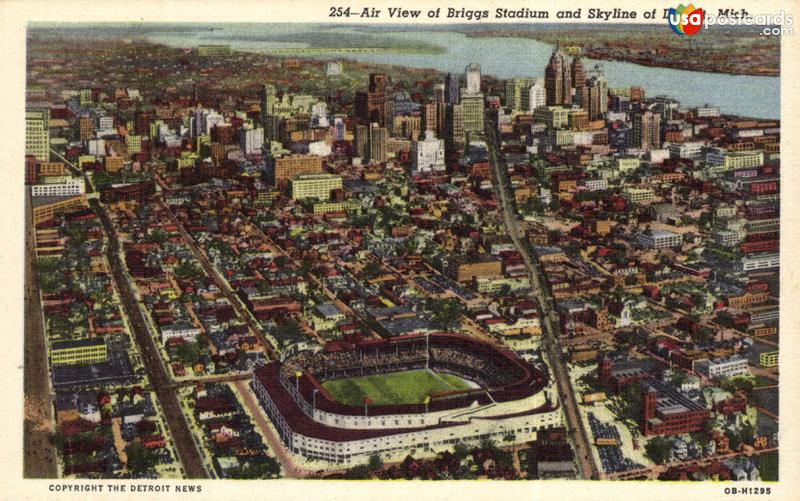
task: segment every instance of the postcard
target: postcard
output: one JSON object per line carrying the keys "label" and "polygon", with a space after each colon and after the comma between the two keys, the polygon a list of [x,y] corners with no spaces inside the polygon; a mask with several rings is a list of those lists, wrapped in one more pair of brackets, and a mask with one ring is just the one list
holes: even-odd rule
{"label": "postcard", "polygon": [[342,498],[507,498],[625,496],[780,499],[793,497],[798,461],[793,391],[797,355],[794,268],[796,172],[781,169],[781,157],[796,160],[796,2],[670,4],[659,2],[510,2],[143,2],[7,2],[0,11],[7,28],[3,114],[9,118],[1,149],[4,160],[7,343],[9,445],[4,485],[11,499],[139,499],[273,497],[277,499]]}

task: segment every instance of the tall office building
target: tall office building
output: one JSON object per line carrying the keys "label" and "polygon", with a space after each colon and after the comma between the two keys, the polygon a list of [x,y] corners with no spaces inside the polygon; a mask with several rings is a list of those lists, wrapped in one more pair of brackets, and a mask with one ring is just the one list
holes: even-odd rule
{"label": "tall office building", "polygon": [[388,132],[386,128],[380,127],[378,123],[371,123],[369,130],[369,162],[383,162],[387,160],[387,148]]}
{"label": "tall office building", "polygon": [[601,64],[597,64],[587,73],[587,77],[595,80],[595,85],[597,86],[598,94],[599,111],[602,115],[608,112],[608,82],[603,73]]}
{"label": "tall office building", "polygon": [[633,147],[645,150],[656,149],[660,147],[660,115],[648,111],[635,114],[633,118]]}
{"label": "tall office building", "polygon": [[267,141],[279,141],[283,133],[284,128],[284,120],[279,115],[265,115],[263,120],[264,128],[264,134]]}
{"label": "tall office building", "polygon": [[595,77],[590,77],[587,81],[585,96],[588,101],[584,107],[588,114],[590,121],[598,120],[601,116],[600,107],[600,93],[598,81]]}
{"label": "tall office building", "polygon": [[437,137],[443,137],[445,129],[445,111],[446,107],[445,88],[443,84],[436,84],[434,87],[434,102],[436,105],[436,126],[435,130]]}
{"label": "tall office building", "polygon": [[386,90],[387,82],[385,74],[375,73],[369,75],[369,86],[367,91],[360,91],[356,93],[354,104],[356,118],[363,123],[370,123],[375,122],[384,127],[386,123]]}
{"label": "tall office building", "polygon": [[93,120],[91,116],[86,115],[79,118],[79,140],[83,141],[91,139],[93,134],[94,129]]}
{"label": "tall office building", "polygon": [[50,114],[49,109],[43,108],[31,108],[26,110],[26,155],[34,155],[37,160],[45,162],[49,160],[49,150],[50,146],[49,129]]}
{"label": "tall office building", "polygon": [[571,65],[571,80],[575,90],[573,102],[582,108],[586,109],[588,105],[588,97],[586,93],[586,73],[580,58],[576,56],[573,59]]}
{"label": "tall office building", "polygon": [[459,78],[457,74],[448,73],[445,77],[444,82],[444,98],[446,104],[459,104],[460,97]]}
{"label": "tall office building", "polygon": [[531,78],[513,78],[506,81],[506,106],[513,111],[527,111],[529,108],[529,91],[531,86],[535,83],[535,79]]}
{"label": "tall office building", "polygon": [[368,127],[364,125],[356,125],[354,135],[354,155],[363,159],[368,157],[369,134]]}
{"label": "tall office building", "polygon": [[261,110],[262,121],[265,116],[273,114],[274,106],[277,101],[277,96],[276,89],[273,85],[269,84],[265,84],[262,89]]}
{"label": "tall office building", "polygon": [[467,65],[465,72],[467,85],[466,90],[466,94],[470,96],[480,94],[481,90],[480,84],[481,82],[481,68],[479,64],[474,63]]}
{"label": "tall office building", "polygon": [[528,88],[528,96],[527,111],[533,112],[538,108],[546,105],[546,93],[545,84],[543,79],[535,79],[534,83]]}
{"label": "tall office building", "polygon": [[558,105],[564,102],[562,91],[563,87],[562,84],[564,60],[562,55],[558,51],[554,51],[545,69],[546,105],[551,106]]}
{"label": "tall office building", "polygon": [[462,95],[461,104],[463,114],[464,133],[484,133],[484,109],[483,96],[479,94],[474,96]]}
{"label": "tall office building", "polygon": [[251,155],[260,154],[264,141],[264,129],[260,128],[254,128],[244,129],[244,128],[239,131],[240,139],[240,149],[247,155]]}
{"label": "tall office building", "polygon": [[446,137],[448,150],[457,149],[465,144],[464,115],[463,104],[447,105],[445,118],[447,135]]}

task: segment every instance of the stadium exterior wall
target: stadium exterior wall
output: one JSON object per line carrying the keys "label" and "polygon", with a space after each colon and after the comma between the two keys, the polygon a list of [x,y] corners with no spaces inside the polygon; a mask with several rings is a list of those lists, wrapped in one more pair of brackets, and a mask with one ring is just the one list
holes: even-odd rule
{"label": "stadium exterior wall", "polygon": [[[414,449],[417,457],[431,454],[433,449],[444,449],[458,442],[476,443],[488,438],[505,445],[534,441],[537,430],[562,426],[561,409],[548,403],[535,407],[540,401],[536,396],[521,401],[493,404],[444,413],[436,424],[418,426],[420,418],[427,423],[423,414],[404,416],[416,424],[416,428],[393,429],[379,428],[380,419],[394,421],[395,415],[375,416],[371,421],[379,426],[374,428],[366,422],[361,422],[362,430],[339,428],[319,423],[301,409],[302,398],[299,403],[278,377],[258,370],[253,381],[253,388],[261,404],[274,424],[289,451],[309,459],[321,460],[336,464],[351,465],[367,462],[372,454],[380,454],[383,459],[400,458]],[[338,416],[341,421],[354,416]],[[514,440],[506,441],[510,434]],[[543,399],[541,391],[536,395]]]}

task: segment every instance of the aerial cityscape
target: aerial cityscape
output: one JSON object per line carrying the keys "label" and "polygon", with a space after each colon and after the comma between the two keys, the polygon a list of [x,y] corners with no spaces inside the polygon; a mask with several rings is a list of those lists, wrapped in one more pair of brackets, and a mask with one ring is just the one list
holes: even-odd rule
{"label": "aerial cityscape", "polygon": [[744,31],[703,33],[689,51],[667,26],[635,29],[476,25],[466,29],[289,24],[212,25],[30,24],[27,36],[25,211],[24,477],[30,478],[99,479],[533,479],[778,481],[780,232],[780,42]]}

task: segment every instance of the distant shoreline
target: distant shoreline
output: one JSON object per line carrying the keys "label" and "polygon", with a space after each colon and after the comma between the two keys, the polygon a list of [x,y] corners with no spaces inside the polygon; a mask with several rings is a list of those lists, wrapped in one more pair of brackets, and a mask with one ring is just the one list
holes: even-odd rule
{"label": "distant shoreline", "polygon": [[[780,68],[763,68],[763,72],[748,68],[739,69],[734,65],[721,67],[717,66],[711,66],[705,58],[672,63],[668,61],[658,61],[646,59],[637,54],[619,54],[609,55],[603,50],[610,48],[606,45],[602,47],[581,47],[581,56],[598,60],[624,62],[649,67],[665,68],[685,71],[748,76],[780,77]],[[462,32],[467,38],[519,38],[533,40],[543,43],[555,45],[549,36],[538,35],[534,32],[510,32],[506,33],[493,31],[482,31],[480,32]],[[702,55],[702,51],[697,52]]]}

